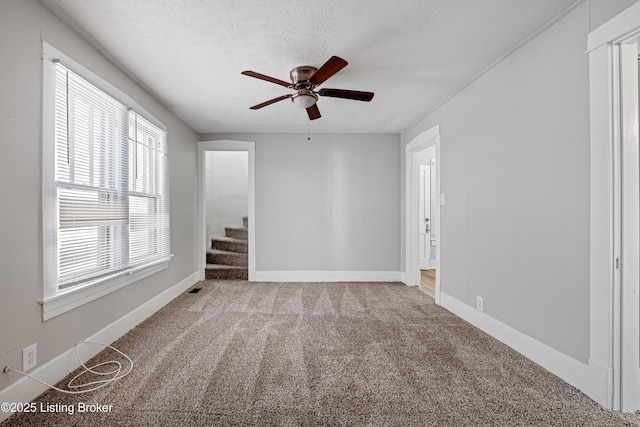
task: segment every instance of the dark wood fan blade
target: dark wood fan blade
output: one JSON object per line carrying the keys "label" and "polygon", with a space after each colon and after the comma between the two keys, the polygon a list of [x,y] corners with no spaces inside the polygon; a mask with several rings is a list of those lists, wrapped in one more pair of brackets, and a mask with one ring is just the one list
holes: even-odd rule
{"label": "dark wood fan blade", "polygon": [[252,71],[243,71],[241,74],[252,77],[270,82],[284,86],[288,88],[292,88],[293,86],[292,84],[285,81],[268,76]]}
{"label": "dark wood fan blade", "polygon": [[293,95],[284,95],[279,97],[278,97],[254,106],[250,107],[250,109],[256,110],[272,104],[291,97]]}
{"label": "dark wood fan blade", "polygon": [[317,93],[321,96],[349,99],[361,101],[371,101],[375,94],[371,92],[356,91],[352,90],[332,89],[320,89]]}
{"label": "dark wood fan blade", "polygon": [[322,116],[321,115],[317,106],[317,104],[314,104],[310,107],[306,108],[306,110],[308,114],[310,120],[314,120],[319,118]]}
{"label": "dark wood fan blade", "polygon": [[329,60],[324,63],[313,75],[309,81],[315,85],[319,85],[331,77],[343,68],[349,63],[343,59],[336,56],[332,56]]}

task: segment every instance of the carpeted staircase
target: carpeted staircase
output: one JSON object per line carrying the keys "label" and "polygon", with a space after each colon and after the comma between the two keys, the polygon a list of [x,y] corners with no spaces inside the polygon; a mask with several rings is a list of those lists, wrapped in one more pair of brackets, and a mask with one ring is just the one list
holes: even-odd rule
{"label": "carpeted staircase", "polygon": [[208,250],[206,258],[207,264],[205,270],[206,279],[231,279],[248,280],[248,216],[243,216],[243,227],[225,227],[225,237],[217,237],[212,240],[212,249]]}

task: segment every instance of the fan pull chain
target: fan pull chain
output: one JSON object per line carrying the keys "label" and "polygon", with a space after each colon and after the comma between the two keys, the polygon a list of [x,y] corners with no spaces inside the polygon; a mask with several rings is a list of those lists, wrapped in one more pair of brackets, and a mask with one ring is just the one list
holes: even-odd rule
{"label": "fan pull chain", "polygon": [[307,140],[310,141],[310,121],[311,121],[308,117],[308,125],[307,136]]}

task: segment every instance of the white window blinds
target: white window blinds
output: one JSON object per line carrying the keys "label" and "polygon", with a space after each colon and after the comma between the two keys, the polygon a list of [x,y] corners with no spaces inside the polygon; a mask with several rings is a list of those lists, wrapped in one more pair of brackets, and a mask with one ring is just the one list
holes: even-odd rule
{"label": "white window blinds", "polygon": [[57,227],[55,264],[58,289],[84,284],[145,265],[167,260],[170,254],[168,165],[166,132],[140,116],[112,97],[58,63],[55,67],[54,124],[54,141],[43,142],[55,144],[55,150],[43,150],[43,153],[53,152],[55,169],[53,185],[45,187],[55,190]]}
{"label": "white window blinds", "polygon": [[168,165],[166,133],[145,119],[131,111],[129,117],[129,160],[128,164],[129,172],[129,253],[131,263],[137,264],[152,260],[160,254],[169,255],[169,216],[167,171]]}

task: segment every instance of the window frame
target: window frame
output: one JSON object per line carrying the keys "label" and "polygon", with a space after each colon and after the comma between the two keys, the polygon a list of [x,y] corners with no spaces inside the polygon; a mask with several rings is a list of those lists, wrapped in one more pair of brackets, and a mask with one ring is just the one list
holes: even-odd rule
{"label": "window frame", "polygon": [[[167,268],[172,254],[119,271],[88,279],[77,285],[66,288],[59,287],[57,272],[57,237],[58,229],[56,185],[55,180],[55,160],[55,145],[46,141],[53,141],[55,137],[55,118],[53,113],[51,100],[55,92],[55,75],[49,67],[55,67],[57,62],[126,106],[140,117],[167,133],[167,128],[125,93],[98,76],[43,40],[43,75],[42,166],[42,259],[43,271],[42,298],[38,301],[42,306],[42,320],[45,321],[159,272]],[[166,202],[170,203],[169,185],[167,185]],[[165,173],[168,181],[169,165],[167,160]],[[170,243],[170,217],[168,218],[169,234],[168,238]],[[128,130],[126,144],[131,143]],[[134,196],[139,193],[131,192]]]}

